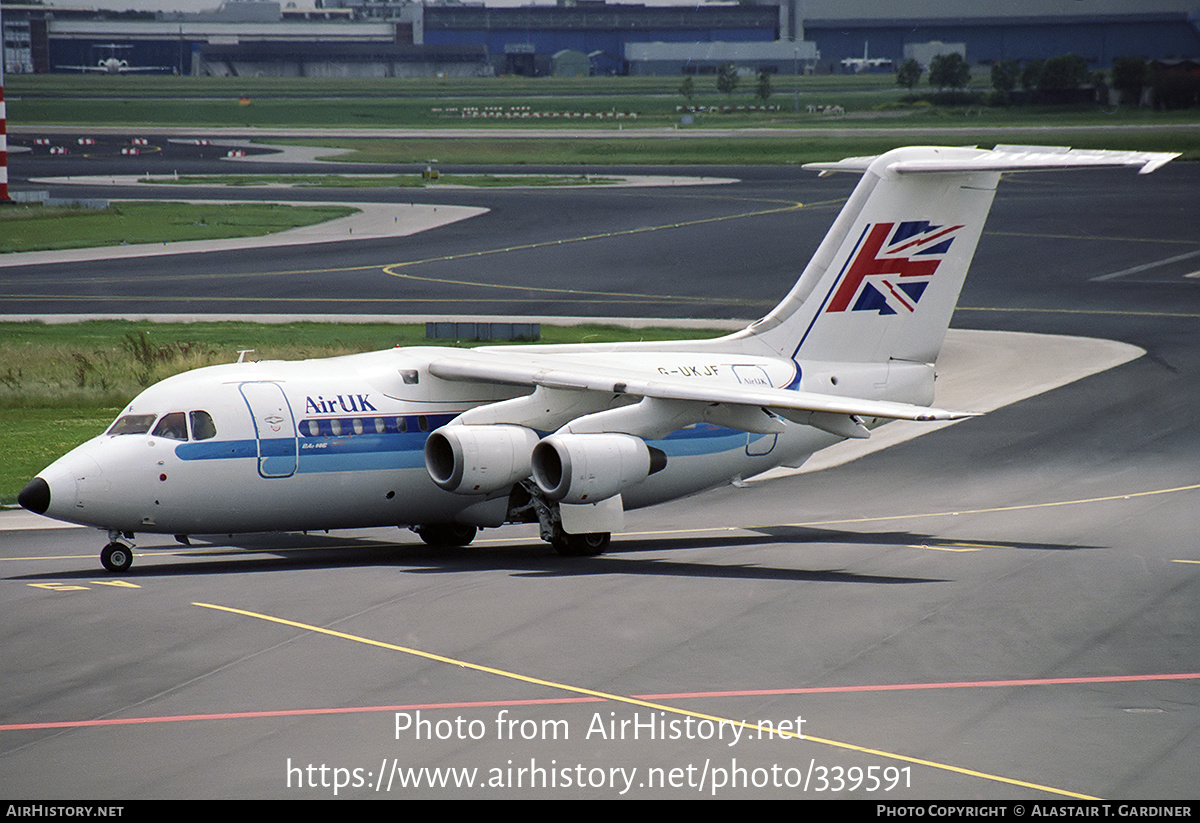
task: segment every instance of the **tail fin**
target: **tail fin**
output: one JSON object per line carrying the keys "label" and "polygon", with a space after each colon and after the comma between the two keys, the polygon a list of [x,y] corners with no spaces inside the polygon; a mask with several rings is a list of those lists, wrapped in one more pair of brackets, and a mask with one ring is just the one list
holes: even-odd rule
{"label": "tail fin", "polygon": [[900,148],[877,157],[852,158],[835,163],[806,165],[823,172],[858,171],[864,175],[789,295],[766,316],[742,333],[781,355],[795,359],[871,363],[899,360],[920,363],[935,362],[989,210],[1001,172],[1046,170],[1095,166],[1140,166],[1142,173],[1150,172],[1177,155],[1155,153],[1084,151],[1061,148],[998,146],[993,150],[922,147]]}

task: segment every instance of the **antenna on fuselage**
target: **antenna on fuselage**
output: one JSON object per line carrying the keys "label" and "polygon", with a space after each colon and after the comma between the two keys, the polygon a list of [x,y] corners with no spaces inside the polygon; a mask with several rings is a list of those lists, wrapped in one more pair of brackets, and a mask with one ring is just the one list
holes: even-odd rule
{"label": "antenna on fuselage", "polygon": [[241,363],[246,362],[246,356],[255,352],[255,349],[247,349],[245,350],[238,350],[238,356],[237,363]]}

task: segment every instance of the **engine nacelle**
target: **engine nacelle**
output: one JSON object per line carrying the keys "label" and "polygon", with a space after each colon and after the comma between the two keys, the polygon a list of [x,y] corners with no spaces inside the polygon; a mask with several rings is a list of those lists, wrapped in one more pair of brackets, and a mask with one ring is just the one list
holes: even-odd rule
{"label": "engine nacelle", "polygon": [[665,467],[667,458],[661,450],[649,446],[641,439],[631,435],[614,433],[552,435],[540,441],[533,449],[532,460],[533,479],[548,499],[573,504],[594,503],[607,499]]}
{"label": "engine nacelle", "polygon": [[531,469],[531,453],[539,438],[535,432],[525,427],[512,425],[449,425],[433,431],[427,439],[424,450],[427,473],[440,488],[460,494],[485,494],[503,489],[529,476]]}

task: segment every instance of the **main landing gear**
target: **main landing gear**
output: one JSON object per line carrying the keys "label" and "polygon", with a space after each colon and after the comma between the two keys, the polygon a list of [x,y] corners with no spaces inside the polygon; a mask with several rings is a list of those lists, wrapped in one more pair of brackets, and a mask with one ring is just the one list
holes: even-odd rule
{"label": "main landing gear", "polygon": [[[547,500],[531,479],[513,487],[510,495],[506,523],[539,523],[540,538],[550,544],[558,554],[571,557],[586,557],[599,555],[608,549],[611,539],[611,532],[567,533],[563,527],[559,504]],[[452,523],[430,523],[410,526],[426,544],[442,547],[459,547],[469,545],[479,532],[475,526]],[[593,521],[597,527],[607,524]]]}
{"label": "main landing gear", "polygon": [[583,557],[601,555],[611,544],[611,532],[604,532],[569,534],[563,529],[561,509],[557,503],[548,500],[532,480],[527,480],[516,486],[510,499],[510,522],[538,522],[541,539],[551,544],[559,555],[573,557]]}
{"label": "main landing gear", "polygon": [[[567,534],[558,527],[549,541],[559,555],[577,557],[600,555],[610,546],[611,533]],[[426,544],[439,547],[461,547],[469,545],[477,534],[477,527],[455,524],[429,524],[412,528]]]}
{"label": "main landing gear", "polygon": [[469,545],[477,535],[478,529],[474,526],[451,523],[447,524],[429,524],[413,527],[413,529],[426,544],[434,546],[451,547],[460,547]]}
{"label": "main landing gear", "polygon": [[100,559],[104,569],[114,573],[121,573],[126,571],[131,567],[133,560],[133,552],[132,547],[129,543],[123,542],[119,539],[132,540],[133,534],[110,531],[109,536],[110,541],[101,552]]}
{"label": "main landing gear", "polygon": [[609,546],[611,539],[610,533],[567,534],[559,529],[550,542],[557,553],[564,556],[580,557],[585,556],[594,556],[602,554]]}

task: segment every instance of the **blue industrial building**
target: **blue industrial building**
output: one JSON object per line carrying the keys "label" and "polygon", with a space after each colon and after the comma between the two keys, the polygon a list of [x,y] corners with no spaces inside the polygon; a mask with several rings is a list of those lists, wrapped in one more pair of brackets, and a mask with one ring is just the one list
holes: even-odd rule
{"label": "blue industrial building", "polygon": [[965,43],[967,60],[973,64],[988,64],[1002,60],[1028,61],[1073,53],[1085,57],[1093,68],[1108,68],[1116,57],[1137,56],[1153,59],[1200,57],[1200,27],[1196,16],[1181,12],[1135,12],[1109,15],[976,17],[968,21],[939,19],[907,19],[903,21],[876,19],[838,20],[811,19],[804,22],[805,37],[817,44],[823,64],[833,65],[848,57],[860,57],[868,43],[870,55],[900,60],[906,44],[930,42]]}
{"label": "blue industrial building", "polygon": [[679,44],[693,44],[698,52],[746,44],[747,69],[841,71],[843,60],[870,57],[899,62],[910,47],[935,42],[961,44],[969,64],[1041,59],[1069,53],[1081,54],[1093,68],[1108,68],[1116,57],[1133,56],[1162,60],[1200,59],[1200,5],[1200,0],[1091,0],[1088,13],[1067,13],[1084,7],[1059,0],[1010,0],[999,14],[979,10],[995,7],[951,0],[908,0],[893,10],[897,17],[876,18],[878,4],[864,0],[764,0],[758,4],[715,4],[668,6],[588,0],[560,0],[560,4],[499,7],[401,0],[303,0],[317,5],[296,9],[297,3],[227,1],[220,11],[201,14],[99,13],[17,1],[4,4],[5,58],[9,72],[43,72],[96,63],[114,43],[131,65],[162,66],[182,74],[232,73],[385,76],[445,73],[466,75],[550,73],[553,55],[571,50],[588,56],[592,73],[681,73],[689,70],[688,62],[664,56],[680,54]]}
{"label": "blue industrial building", "polygon": [[629,42],[705,43],[718,42],[773,42],[779,39],[779,8],[775,6],[705,6],[693,7],[592,3],[582,3],[571,7],[549,6],[526,6],[514,8],[490,8],[483,6],[426,6],[424,10],[425,44],[455,46],[483,43],[488,49],[498,73],[528,75],[546,73],[540,69],[542,58],[565,49],[622,57]]}

